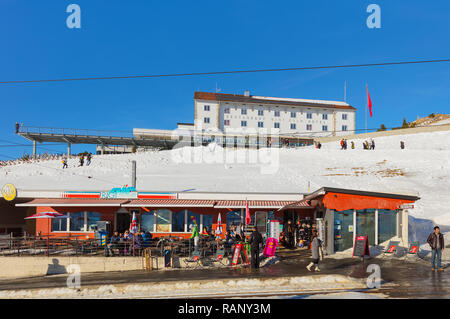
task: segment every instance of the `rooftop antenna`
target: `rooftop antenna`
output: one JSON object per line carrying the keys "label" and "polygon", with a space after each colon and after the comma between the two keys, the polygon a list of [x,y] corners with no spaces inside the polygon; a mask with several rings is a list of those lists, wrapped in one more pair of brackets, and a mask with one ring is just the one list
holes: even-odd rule
{"label": "rooftop antenna", "polygon": [[221,91],[221,90],[222,89],[218,88],[218,84],[216,81],[216,87],[215,92],[218,93]]}

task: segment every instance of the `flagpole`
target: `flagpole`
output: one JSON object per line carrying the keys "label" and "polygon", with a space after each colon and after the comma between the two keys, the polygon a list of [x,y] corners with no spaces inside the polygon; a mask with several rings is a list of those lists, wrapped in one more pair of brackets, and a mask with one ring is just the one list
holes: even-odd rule
{"label": "flagpole", "polygon": [[[365,107],[365,132],[367,135],[367,115],[368,101],[368,97],[366,97],[367,105]],[[368,86],[366,82],[366,96],[367,94]]]}

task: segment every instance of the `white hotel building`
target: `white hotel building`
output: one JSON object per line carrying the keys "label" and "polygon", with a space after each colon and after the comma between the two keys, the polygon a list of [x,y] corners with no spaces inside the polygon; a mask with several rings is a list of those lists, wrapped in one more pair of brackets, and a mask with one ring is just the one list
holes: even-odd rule
{"label": "white hotel building", "polygon": [[333,101],[253,96],[247,90],[244,95],[202,92],[195,92],[194,96],[195,106],[195,130],[213,131],[217,130],[223,132],[250,128],[258,130],[271,132],[279,130],[279,134],[283,136],[309,137],[350,135],[354,133],[356,109],[348,104],[343,102]]}

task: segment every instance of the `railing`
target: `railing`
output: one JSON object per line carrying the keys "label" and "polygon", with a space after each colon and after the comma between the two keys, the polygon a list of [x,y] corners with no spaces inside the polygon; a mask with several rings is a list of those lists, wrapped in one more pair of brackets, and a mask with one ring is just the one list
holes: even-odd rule
{"label": "railing", "polygon": [[112,130],[104,130],[88,129],[66,128],[41,127],[31,126],[21,126],[19,129],[19,133],[49,134],[52,135],[60,135],[83,136],[113,137],[130,138],[134,137],[133,133],[128,131]]}
{"label": "railing", "polygon": [[[183,257],[188,257],[194,249],[193,240],[171,237],[157,238],[146,240],[138,240],[135,238],[128,240],[121,239],[120,241],[111,243],[110,239],[103,240],[103,246],[100,239],[85,239],[69,237],[54,238],[48,237],[20,237],[0,236],[0,256],[52,256],[56,255],[61,256],[133,256],[138,257],[143,256],[145,248],[150,248],[152,256],[159,257],[163,257],[165,250],[171,250],[172,256]],[[213,255],[217,249],[218,242],[211,238],[202,238],[199,242],[199,248],[202,252],[204,256]]]}

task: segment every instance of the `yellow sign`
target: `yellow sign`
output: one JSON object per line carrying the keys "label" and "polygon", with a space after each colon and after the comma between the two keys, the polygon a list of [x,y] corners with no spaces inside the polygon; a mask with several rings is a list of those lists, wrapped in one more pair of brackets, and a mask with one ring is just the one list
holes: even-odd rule
{"label": "yellow sign", "polygon": [[5,184],[2,189],[1,192],[5,200],[10,201],[14,200],[16,198],[17,192],[15,186],[12,184]]}

